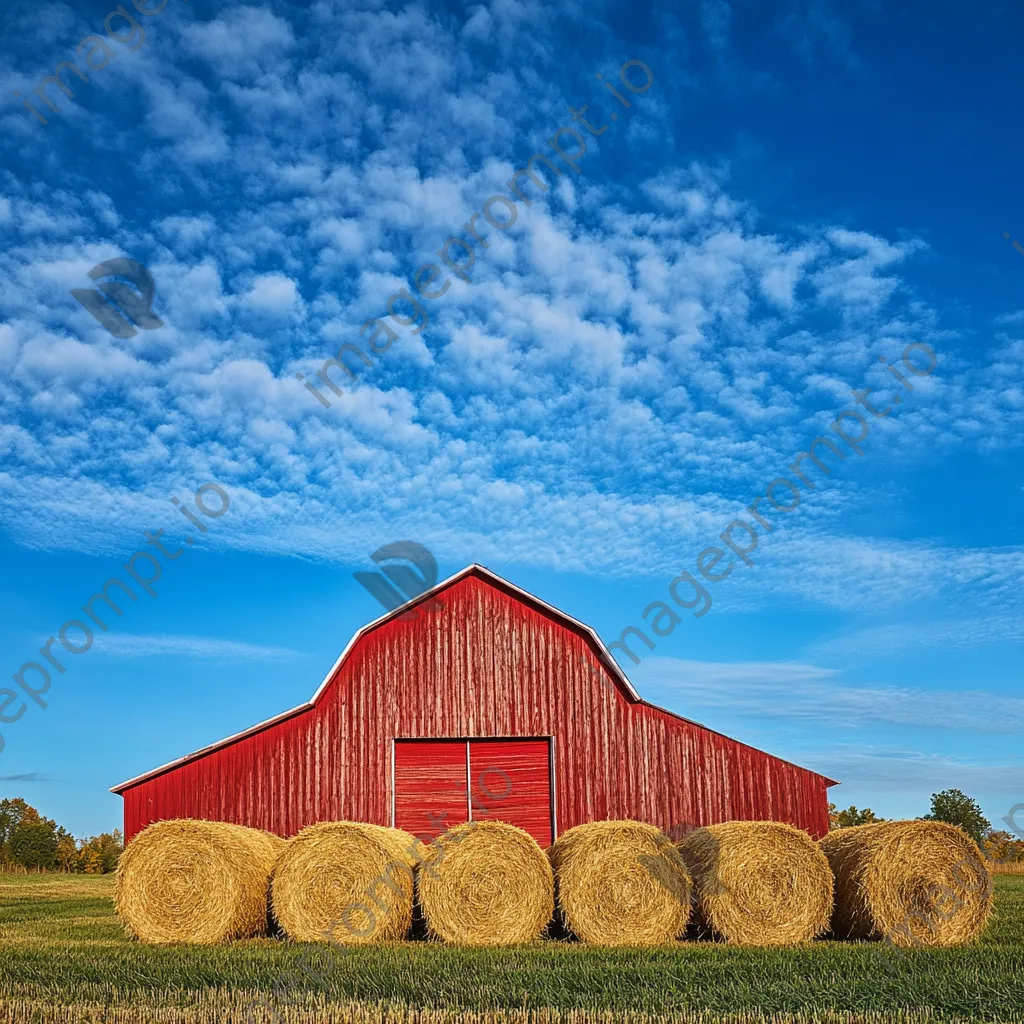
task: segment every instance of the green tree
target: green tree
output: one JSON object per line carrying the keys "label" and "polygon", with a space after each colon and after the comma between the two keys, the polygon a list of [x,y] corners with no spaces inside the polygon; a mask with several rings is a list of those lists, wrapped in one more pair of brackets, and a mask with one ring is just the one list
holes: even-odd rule
{"label": "green tree", "polygon": [[27,868],[54,870],[57,865],[58,834],[55,821],[44,818],[30,807],[20,821],[12,830],[9,842],[9,846],[12,858],[15,862]]}
{"label": "green tree", "polygon": [[38,811],[21,798],[0,800],[0,870],[16,866],[40,870],[58,870],[68,872],[107,873],[114,871],[124,847],[122,834],[119,830],[78,841],[68,831],[51,820],[41,816]]}
{"label": "green tree", "polygon": [[0,845],[5,845],[9,843],[11,833],[16,825],[20,823],[26,812],[34,810],[21,798],[7,799],[0,800]]}
{"label": "green tree", "polygon": [[985,833],[991,829],[991,824],[984,816],[978,803],[958,789],[950,789],[931,795],[931,813],[921,816],[925,820],[941,821],[960,827],[981,846]]}
{"label": "green tree", "polygon": [[830,825],[830,829],[836,829],[884,821],[886,819],[878,817],[869,807],[859,811],[854,804],[844,810],[838,810],[834,803],[829,803],[828,808]]}
{"label": "green tree", "polygon": [[100,850],[104,873],[110,873],[116,869],[120,856],[124,849],[123,835],[120,829],[116,829],[111,833],[105,833],[100,836]]}
{"label": "green tree", "polygon": [[8,798],[0,801],[0,864],[10,865],[17,863],[10,846],[11,838],[15,830],[28,815],[38,815],[36,811],[21,798]]}

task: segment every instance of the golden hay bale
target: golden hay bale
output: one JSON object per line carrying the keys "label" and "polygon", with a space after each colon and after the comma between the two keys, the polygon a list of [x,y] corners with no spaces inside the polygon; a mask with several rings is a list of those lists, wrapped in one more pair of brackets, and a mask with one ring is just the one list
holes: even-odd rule
{"label": "golden hay bale", "polygon": [[555,872],[559,920],[572,934],[587,942],[609,945],[654,945],[670,942],[683,934],[689,921],[691,880],[685,865],[670,839],[655,826],[635,821],[601,821],[578,825],[566,831],[547,852]]}
{"label": "golden hay bale", "polygon": [[469,945],[507,945],[530,942],[542,936],[552,917],[554,905],[553,874],[545,854],[530,834],[512,825],[497,821],[477,821],[456,826],[434,841],[417,874],[419,899],[429,934],[444,941]]}
{"label": "golden hay bale", "polygon": [[699,932],[742,945],[775,945],[795,943],[812,939],[828,930],[833,900],[833,876],[826,857],[810,835],[786,823],[763,821],[734,821],[695,829],[680,844],[679,849],[693,879],[695,923]]}
{"label": "golden hay bale", "polygon": [[966,943],[979,936],[991,911],[993,892],[990,874],[975,842],[957,827],[939,822],[918,820],[876,823],[839,829],[819,841],[835,875],[836,897],[831,929],[837,938],[886,938],[899,945],[945,946]]}
{"label": "golden hay bale", "polygon": [[223,822],[188,819],[174,819],[153,823],[137,835],[127,846],[118,863],[114,905],[126,931],[144,942],[211,944],[265,934],[268,926],[268,887],[273,865],[286,842],[271,833]]}
{"label": "golden hay bale", "polygon": [[331,941],[342,944],[370,943],[404,939],[410,929],[413,910],[413,868],[417,861],[418,840],[402,830],[358,822],[323,822],[306,828],[288,842],[276,865],[271,886],[271,904],[276,920],[288,936],[297,941]]}

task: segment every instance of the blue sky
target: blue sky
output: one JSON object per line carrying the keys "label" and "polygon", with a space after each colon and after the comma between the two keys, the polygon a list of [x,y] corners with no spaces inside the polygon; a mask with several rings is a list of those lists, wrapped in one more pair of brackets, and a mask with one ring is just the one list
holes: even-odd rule
{"label": "blue sky", "polygon": [[[977,797],[993,821],[1024,796],[1022,449],[1024,410],[1024,259],[1002,235],[1024,239],[1018,6],[860,3],[416,4],[168,1],[125,38],[75,92],[43,126],[19,101],[102,24],[115,4],[13,2],[3,35],[0,196],[0,646],[13,674],[159,528],[172,551],[195,532],[171,503],[216,480],[232,504],[122,617],[52,683],[47,706],[1,727],[0,796],[20,795],[82,835],[118,825],[122,807],[107,787],[307,699],[352,633],[381,609],[351,577],[383,543],[410,538],[431,548],[445,576],[476,560],[616,639],[718,535],[865,386],[885,402],[901,388],[885,370],[911,344],[928,344],[938,363],[863,443],[789,513],[775,512],[752,560],[713,585],[710,613],[689,615],[628,673],[646,698],[842,781],[832,798],[897,817],[924,813],[931,792],[955,785]],[[427,303],[428,327],[396,327],[398,339],[325,409],[299,383],[357,331],[524,164],[585,103],[600,135],[506,231],[489,227],[470,276]],[[150,269],[163,328],[114,339],[70,296],[96,264],[123,255]],[[646,62],[655,80],[626,110],[605,88],[627,59]]]}

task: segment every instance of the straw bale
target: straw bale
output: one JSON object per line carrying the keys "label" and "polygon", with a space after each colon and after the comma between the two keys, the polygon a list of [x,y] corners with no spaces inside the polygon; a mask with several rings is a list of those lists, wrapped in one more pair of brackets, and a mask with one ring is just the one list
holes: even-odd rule
{"label": "straw bale", "polygon": [[541,937],[550,922],[554,909],[553,872],[542,849],[526,831],[500,821],[474,821],[454,827],[434,841],[417,874],[419,899],[429,936],[445,941],[476,946],[527,943]]}
{"label": "straw bale", "polygon": [[268,884],[276,858],[286,843],[270,833],[233,824],[191,819],[173,819],[154,823],[138,834],[127,846],[118,863],[115,891],[115,908],[127,932],[145,942],[211,944],[266,934],[268,927]]}
{"label": "straw bale", "polygon": [[827,860],[816,842],[806,833],[786,823],[767,821],[734,821],[695,829],[678,846],[692,877],[694,888],[694,927],[697,935],[744,945],[783,945],[811,940],[828,930],[833,900],[833,877]]}
{"label": "straw bale", "polygon": [[917,820],[876,823],[835,830],[819,842],[835,874],[836,896],[831,930],[837,938],[886,939],[899,945],[949,946],[972,942],[982,931],[991,911],[993,892],[990,874],[976,843],[959,828],[942,822]]}
{"label": "straw bale", "polygon": [[691,879],[681,857],[669,838],[655,826],[635,821],[601,821],[578,825],[563,833],[547,852],[555,872],[559,923],[582,941],[606,945],[655,945],[669,942],[684,934],[690,914]]}
{"label": "straw bale", "polygon": [[413,871],[421,845],[412,835],[397,829],[357,822],[323,822],[307,827],[289,841],[276,866],[271,884],[271,903],[275,918],[286,934],[295,941],[330,941],[344,945],[401,940],[407,936],[412,921],[414,888]]}

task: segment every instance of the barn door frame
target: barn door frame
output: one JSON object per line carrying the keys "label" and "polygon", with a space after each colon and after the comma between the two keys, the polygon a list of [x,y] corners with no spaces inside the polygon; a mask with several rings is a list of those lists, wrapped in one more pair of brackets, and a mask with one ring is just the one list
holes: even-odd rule
{"label": "barn door frame", "polygon": [[390,776],[390,827],[396,827],[396,744],[405,741],[428,742],[464,742],[466,746],[467,792],[467,812],[472,822],[472,811],[471,800],[472,786],[470,768],[470,741],[501,741],[505,742],[526,741],[545,741],[548,745],[548,763],[551,829],[552,843],[558,836],[558,815],[555,767],[555,744],[553,735],[531,736],[394,736],[391,741]]}

